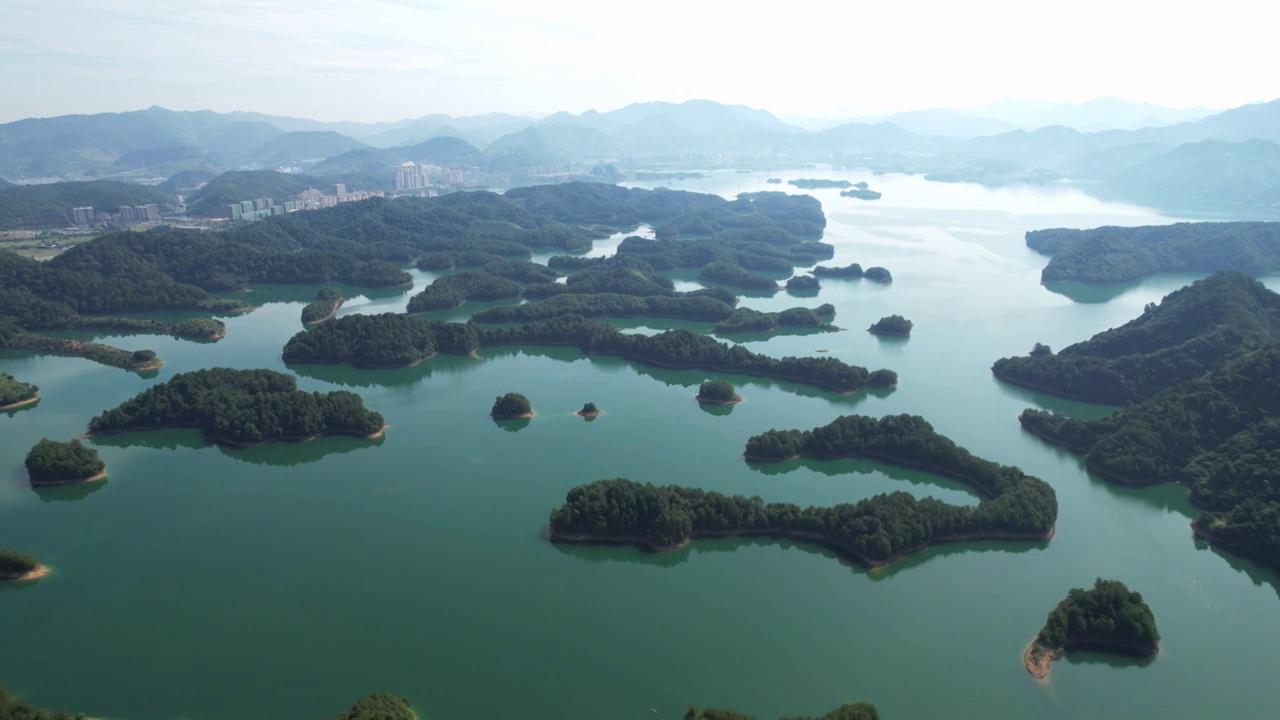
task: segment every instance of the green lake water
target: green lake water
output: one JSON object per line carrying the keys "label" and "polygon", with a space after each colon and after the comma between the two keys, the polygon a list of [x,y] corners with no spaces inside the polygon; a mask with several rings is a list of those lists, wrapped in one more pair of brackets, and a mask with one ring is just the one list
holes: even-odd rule
{"label": "green lake water", "polygon": [[[1109,408],[1058,400],[995,381],[990,363],[1044,341],[1056,349],[1126,321],[1192,277],[1168,276],[1114,289],[1044,288],[1038,282],[1045,259],[1024,247],[1025,230],[1172,221],[1144,208],[1097,201],[1069,187],[1007,189],[928,183],[916,177],[804,171],[780,176],[866,179],[884,198],[870,203],[819,190],[838,264],[884,265],[895,275],[892,286],[826,278],[817,297],[748,297],[743,305],[765,310],[833,302],[842,333],[739,337],[754,351],[777,356],[826,350],[845,361],[900,373],[896,390],[840,396],[793,384],[730,375],[745,403],[705,409],[692,398],[706,373],[655,369],[559,347],[484,350],[484,360],[441,356],[412,369],[372,371],[330,366],[284,366],[279,354],[316,287],[260,288],[247,297],[261,308],[230,320],[225,340],[205,345],[156,336],[87,335],[128,349],[153,348],[167,364],[153,380],[74,358],[0,354],[0,370],[41,386],[39,405],[0,415],[0,545],[33,553],[54,572],[35,584],[0,583],[0,680],[33,702],[115,719],[326,718],[373,690],[407,695],[426,718],[679,718],[688,705],[734,707],[762,718],[823,712],[845,702],[873,701],[885,718],[1077,718],[1272,717],[1280,690],[1262,676],[1280,665],[1278,578],[1193,540],[1188,524],[1197,513],[1177,486],[1140,490],[1112,487],[1083,471],[1080,460],[1021,431],[1015,416],[1027,406],[1097,417]],[[750,466],[740,456],[747,437],[772,428],[811,428],[846,413],[917,413],[976,455],[1022,468],[1054,485],[1061,509],[1055,538],[1046,543],[970,542],[930,549],[881,571],[868,571],[811,546],[759,539],[704,541],[663,556],[624,547],[553,546],[546,538],[547,513],[576,485],[603,478],[674,483],[804,504],[833,504],[898,489],[964,504],[977,499],[959,483],[861,460]],[[108,465],[110,480],[88,486],[35,491],[28,486],[21,458],[40,437],[67,439],[83,432],[90,417],[177,373],[214,366],[292,371],[306,390],[352,389],[392,426],[378,442],[339,437],[235,451],[210,445],[194,430],[126,434],[91,440]],[[1163,635],[1162,655],[1147,665],[1086,654],[1058,661],[1046,687],[1022,670],[1021,652],[1068,588],[1089,585],[1098,576],[1120,579],[1148,599]],[[724,194],[769,189],[767,174],[716,173],[670,186]],[[486,414],[494,397],[510,390],[528,395],[538,415],[526,423],[496,424]],[[348,290],[341,314],[403,310],[409,294]],[[864,328],[892,312],[915,321],[910,339],[879,339]],[[636,332],[710,325],[628,320]],[[606,412],[593,422],[570,414],[588,400]],[[476,303],[438,317],[460,319],[490,304]]]}

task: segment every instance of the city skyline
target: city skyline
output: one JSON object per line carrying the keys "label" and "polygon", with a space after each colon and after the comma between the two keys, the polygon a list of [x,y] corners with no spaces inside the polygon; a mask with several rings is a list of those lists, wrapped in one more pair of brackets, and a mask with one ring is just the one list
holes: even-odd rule
{"label": "city skyline", "polygon": [[275,0],[194,1],[178,10],[157,0],[126,0],[106,8],[90,2],[15,0],[0,12],[0,90],[6,98],[0,123],[30,117],[136,110],[156,105],[176,110],[250,111],[328,121],[391,122],[435,113],[466,115],[499,112],[538,117],[557,111],[611,110],[635,102],[704,99],[765,109],[779,115],[854,117],[937,107],[967,108],[1007,98],[1072,104],[1106,96],[1173,107],[1226,108],[1280,97],[1280,82],[1263,74],[1269,45],[1266,24],[1239,22],[1253,10],[1236,0],[1219,3],[1211,15],[1193,8],[1077,2],[1069,13],[996,0],[966,5],[858,6],[813,2],[794,3],[785,14],[758,13],[725,3],[680,4],[662,0],[631,10],[567,0],[527,7],[491,0],[451,3],[404,0],[317,1],[303,12]]}

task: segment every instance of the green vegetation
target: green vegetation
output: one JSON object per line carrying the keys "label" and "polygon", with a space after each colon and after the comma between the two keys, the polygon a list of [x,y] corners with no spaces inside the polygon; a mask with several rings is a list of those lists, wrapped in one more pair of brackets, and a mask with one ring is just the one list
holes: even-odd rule
{"label": "green vegetation", "polygon": [[463,272],[457,274],[444,276],[437,279],[430,285],[410,299],[406,312],[412,314],[460,307],[466,300],[495,300],[517,298],[521,292],[521,287],[517,282],[483,272]]}
{"label": "green vegetation", "polygon": [[896,315],[887,316],[882,318],[868,328],[871,333],[882,335],[886,335],[909,336],[914,324],[902,316]]}
{"label": "green vegetation", "polygon": [[786,281],[786,289],[789,291],[816,291],[820,289],[820,283],[817,277],[809,275],[796,275]]}
{"label": "green vegetation", "polygon": [[233,203],[260,198],[270,197],[280,204],[311,188],[316,188],[332,194],[334,182],[353,181],[350,190],[360,189],[359,178],[344,176],[319,177],[293,173],[283,173],[267,170],[225,172],[215,177],[188,198],[187,207],[188,214],[199,217],[216,218],[229,218],[229,206]]}
{"label": "green vegetation", "polygon": [[384,693],[376,693],[359,700],[347,711],[334,716],[331,720],[417,720],[417,716],[412,709],[407,698]]}
{"label": "green vegetation", "polygon": [[[566,345],[578,347],[583,353],[616,355],[645,364],[682,369],[701,369],[714,372],[739,373],[797,382],[839,392],[854,392],[870,386],[871,375],[865,368],[848,365],[833,358],[774,358],[758,355],[740,346],[730,346],[689,330],[673,330],[650,336],[623,333],[608,324],[572,314],[512,328],[490,328],[468,324],[424,320],[410,316],[387,313],[379,315],[350,315],[297,334],[283,348],[285,362],[348,363],[363,367],[403,367],[429,358],[438,351],[453,354],[470,354],[483,347],[502,345]],[[897,377],[886,370],[876,375],[880,378]]]}
{"label": "green vegetation", "polygon": [[717,260],[702,267],[698,274],[698,280],[706,282],[713,282],[755,290],[765,290],[772,291],[778,289],[777,283],[773,280],[750,272],[737,265]]}
{"label": "green vegetation", "polygon": [[583,407],[575,413],[583,417],[590,418],[595,417],[603,413],[603,411],[599,410],[595,403],[588,402],[583,405]]}
{"label": "green vegetation", "polygon": [[863,273],[864,278],[883,284],[891,284],[893,280],[890,272],[886,268],[875,266],[866,269]]}
{"label": "green vegetation", "polygon": [[314,300],[303,308],[301,316],[303,324],[316,324],[331,318],[341,306],[344,300],[339,290],[328,288],[321,288],[317,293]]}
{"label": "green vegetation", "polygon": [[26,350],[43,353],[81,357],[106,365],[117,367],[134,372],[146,372],[157,369],[163,365],[154,352],[149,350],[141,350],[132,352],[100,344],[67,339],[61,339],[25,332],[5,318],[0,318],[0,349]]}
{"label": "green vegetation", "polygon": [[[34,557],[29,555],[8,549],[0,548],[0,579],[8,579],[17,578],[38,569],[40,565]],[[0,698],[3,698],[3,689],[0,687]]]}
{"label": "green vegetation", "polygon": [[800,189],[815,189],[838,188],[840,189],[852,187],[853,183],[847,180],[809,179],[792,179],[786,183]]}
{"label": "green vegetation", "polygon": [[13,405],[25,403],[38,397],[39,387],[21,382],[12,376],[4,373],[0,373],[0,409]]}
{"label": "green vegetation", "polygon": [[667,318],[697,321],[719,321],[730,317],[735,311],[732,305],[705,294],[686,293],[673,296],[658,295],[642,296],[613,293],[579,294],[565,293],[534,302],[490,308],[473,314],[470,321],[478,323],[521,323],[546,320],[568,314],[574,314],[586,317],[636,317]]}
{"label": "green vegetation", "polygon": [[43,438],[31,448],[26,457],[25,462],[31,484],[38,485],[71,483],[84,481],[99,475],[105,471],[105,463],[101,461],[96,450],[86,447],[77,440],[65,443]]}
{"label": "green vegetation", "polygon": [[724,381],[706,381],[701,384],[696,398],[700,403],[717,404],[728,404],[740,402],[742,398],[737,394],[733,385]]}
{"label": "green vegetation", "polygon": [[167,207],[175,202],[172,195],[156,187],[137,184],[104,180],[86,182],[68,182],[0,187],[0,230],[66,227],[74,224],[73,208],[87,206],[100,210],[115,212],[120,206],[156,204]]}
{"label": "green vegetation", "polygon": [[870,190],[867,183],[863,182],[859,182],[853,187],[840,193],[841,197],[849,197],[864,200],[879,200],[883,195],[878,191]]}
{"label": "green vegetation", "polygon": [[0,720],[89,720],[86,715],[79,713],[71,713],[55,711],[35,707],[16,698],[7,688],[0,686]]}
{"label": "green vegetation", "polygon": [[1148,399],[1163,390],[1204,375],[1213,367],[1280,339],[1280,296],[1266,289],[1261,283],[1238,273],[1224,271],[1166,295],[1159,305],[1150,304],[1138,318],[1053,354],[1047,346],[1037,344],[1030,356],[1000,359],[991,367],[996,378],[1064,397],[1111,404],[1128,404]]}
{"label": "green vegetation", "polygon": [[375,435],[384,429],[382,415],[367,410],[359,396],[349,392],[309,393],[298,390],[296,378],[270,370],[240,370],[214,368],[175,375],[169,382],[151,387],[134,398],[92,419],[89,424],[90,433],[110,433],[178,427],[200,428],[216,443],[242,446],[282,440],[298,440],[325,435],[343,434],[363,437]]}
{"label": "green vegetation", "polygon": [[850,265],[842,268],[836,267],[817,266],[812,269],[813,276],[820,277],[851,278],[857,279],[864,277],[864,271],[860,264],[856,263]]}
{"label": "green vegetation", "polygon": [[[778,720],[879,720],[879,715],[875,706],[867,703],[855,703],[844,705],[818,717],[801,717],[781,718]],[[755,718],[731,709],[709,709],[701,710],[691,706],[683,716],[683,720],[755,720]]]}
{"label": "green vegetation", "polygon": [[496,398],[490,414],[495,419],[511,419],[532,417],[533,410],[529,401],[524,395],[518,393],[510,392]]}
{"label": "green vegetation", "polygon": [[1246,222],[1181,224],[1127,228],[1103,227],[1090,230],[1053,229],[1028,232],[1025,239],[1029,248],[1054,256],[1042,272],[1042,282],[1073,281],[1089,283],[1112,283],[1132,281],[1160,273],[1181,272],[1211,272],[1230,270],[1256,276],[1280,271],[1280,223]]}
{"label": "green vegetation", "polygon": [[780,327],[814,328],[826,330],[837,330],[830,323],[835,314],[835,307],[828,303],[812,309],[797,307],[778,312],[763,312],[747,308],[734,308],[729,316],[715,325],[714,330],[715,334],[728,334],[746,332],[771,332]]}
{"label": "green vegetation", "polygon": [[1152,611],[1138,592],[1131,592],[1122,582],[1097,578],[1093,589],[1073,588],[1048,616],[1045,624],[1027,651],[1024,661],[1029,671],[1041,679],[1047,676],[1049,663],[1066,652],[1083,649],[1117,653],[1140,657],[1150,657],[1158,652],[1159,636]]}
{"label": "green vegetation", "polygon": [[841,417],[829,425],[810,431],[771,431],[750,439],[745,453],[750,460],[780,460],[803,454],[815,458],[867,457],[895,464],[925,469],[966,482],[985,497],[977,507],[952,506],[930,498],[919,500],[904,492],[883,494],[855,503],[825,508],[805,507],[673,486],[659,487],[623,479],[600,481],[570,490],[563,506],[551,513],[552,538],[567,541],[637,544],[658,551],[675,548],[697,537],[768,535],[827,545],[872,566],[880,566],[936,543],[976,538],[1042,540],[1051,535],[1058,511],[1052,487],[1011,467],[976,458],[936,432],[923,418],[901,415],[877,419],[858,416]]}

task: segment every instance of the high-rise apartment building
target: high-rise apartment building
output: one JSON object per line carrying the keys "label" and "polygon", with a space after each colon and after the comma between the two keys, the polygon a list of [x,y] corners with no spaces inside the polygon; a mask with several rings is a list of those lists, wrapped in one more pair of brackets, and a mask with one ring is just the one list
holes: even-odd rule
{"label": "high-rise apartment building", "polygon": [[74,221],[74,225],[89,225],[93,223],[95,218],[94,208],[90,207],[78,207],[73,209]]}

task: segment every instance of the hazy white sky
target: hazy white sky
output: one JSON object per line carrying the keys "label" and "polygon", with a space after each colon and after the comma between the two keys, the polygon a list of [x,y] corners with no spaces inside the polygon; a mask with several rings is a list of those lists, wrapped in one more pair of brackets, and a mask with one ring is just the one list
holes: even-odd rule
{"label": "hazy white sky", "polygon": [[1258,15],[1267,7],[1258,1],[1217,0],[1212,3],[1077,0],[1066,2],[984,0],[919,2],[909,0],[753,2],[708,0],[536,0],[530,3],[501,0],[185,0],[0,0],[0,122],[33,116],[130,110],[159,105],[173,109],[247,110],[328,120],[393,120],[438,112],[456,115],[497,111],[543,114],[558,110],[615,109],[631,102],[704,98],[791,114],[859,115],[872,112],[983,104],[1003,97],[1068,102],[1111,96],[1181,107],[1200,105],[1222,108],[1280,97],[1280,77],[1274,71],[1272,23]]}

